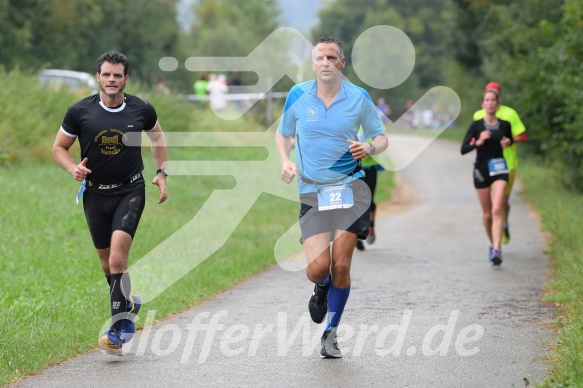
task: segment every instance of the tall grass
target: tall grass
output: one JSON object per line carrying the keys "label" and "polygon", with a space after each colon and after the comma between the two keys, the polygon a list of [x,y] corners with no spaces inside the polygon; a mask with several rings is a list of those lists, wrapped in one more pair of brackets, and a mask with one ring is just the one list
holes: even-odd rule
{"label": "tall grass", "polygon": [[548,252],[552,258],[554,271],[552,281],[547,285],[548,291],[544,299],[547,302],[556,304],[559,312],[556,322],[556,329],[558,342],[551,357],[553,363],[552,376],[546,384],[559,387],[578,387],[583,386],[583,222],[583,195],[564,188],[558,181],[552,164],[545,164],[534,156],[521,163],[520,174],[524,184],[524,194],[540,213],[542,222],[550,237],[550,247]]}
{"label": "tall grass", "polygon": [[66,90],[58,91],[43,89],[39,86],[36,77],[16,70],[8,72],[0,67],[0,78],[2,82],[2,88],[0,88],[0,113],[2,114],[0,122],[0,133],[2,137],[0,144],[0,159],[4,164],[8,164],[30,160],[45,161],[50,160],[50,150],[54,136],[60,125],[66,108],[80,97]]}
{"label": "tall grass", "polygon": [[[3,87],[0,91],[0,134],[4,164],[0,164],[0,184],[3,189],[0,212],[0,337],[3,346],[0,352],[0,386],[96,347],[97,333],[109,315],[108,288],[92,244],[81,205],[76,206],[74,200],[79,184],[51,160],[51,147],[67,107],[80,97],[66,91],[57,92],[39,88],[34,77],[16,72],[4,73],[0,72]],[[257,200],[222,248],[146,305],[146,309],[155,311],[158,319],[197,303],[257,272],[274,264],[274,247],[278,238],[297,221],[298,203],[264,193]],[[162,205],[155,204],[159,194],[157,187],[147,183],[147,202],[130,255],[130,264],[134,263],[191,220],[214,190],[234,187],[235,181],[227,176],[172,176],[168,178],[170,199]],[[152,94],[149,98],[156,109],[164,131],[218,131],[242,132],[261,131],[265,127],[248,118],[234,121],[220,120],[203,108],[195,110],[191,105],[170,97]],[[211,160],[218,157],[224,160],[256,160],[261,147],[238,147],[238,153],[215,147],[177,147],[169,149],[170,160]],[[393,174],[386,172],[379,176],[379,201],[387,199]],[[145,179],[150,180],[154,167],[149,150],[144,149]],[[140,94],[139,87],[134,92],[128,87],[128,93]],[[78,159],[78,149],[72,153]]]}

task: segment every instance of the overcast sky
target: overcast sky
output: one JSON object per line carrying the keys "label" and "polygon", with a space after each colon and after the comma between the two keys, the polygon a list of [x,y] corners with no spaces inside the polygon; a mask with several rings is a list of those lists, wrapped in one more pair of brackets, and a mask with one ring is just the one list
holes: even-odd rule
{"label": "overcast sky", "polygon": [[[278,0],[281,8],[281,20],[283,26],[292,27],[300,31],[309,38],[310,28],[317,23],[317,13],[321,6],[322,0]],[[180,5],[180,10],[178,14],[178,18],[181,25],[186,29],[192,23],[194,16],[192,11],[193,7],[197,0],[181,0]]]}

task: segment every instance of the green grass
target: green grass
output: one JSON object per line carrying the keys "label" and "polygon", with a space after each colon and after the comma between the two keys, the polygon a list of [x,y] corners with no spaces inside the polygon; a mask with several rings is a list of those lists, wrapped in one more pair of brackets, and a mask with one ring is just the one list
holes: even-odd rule
{"label": "green grass", "polygon": [[[0,337],[5,345],[0,360],[0,383],[6,383],[13,378],[27,375],[54,363],[95,347],[98,331],[109,315],[107,286],[91,243],[81,206],[76,206],[73,199],[78,185],[55,165],[33,165],[5,169],[0,180],[5,189],[1,209],[2,218],[0,229],[2,236],[0,271],[4,284],[0,297]],[[226,245],[146,306],[147,310],[156,310],[157,319],[185,308],[273,264],[273,247],[277,238],[297,220],[297,203],[264,194],[259,199],[230,238]],[[229,178],[185,177],[170,180],[171,200],[160,206],[156,205],[157,188],[148,186],[148,201],[131,254],[131,263],[137,260],[192,218],[214,189],[231,187],[233,182]]]}
{"label": "green grass", "polygon": [[377,180],[377,186],[375,192],[375,199],[374,197],[376,203],[381,203],[390,200],[391,197],[390,192],[393,187],[394,187],[395,183],[394,177],[395,178],[394,172],[386,170],[378,173]]}
{"label": "green grass", "polygon": [[[74,200],[79,184],[53,162],[50,150],[65,111],[79,97],[64,91],[57,93],[39,89],[34,78],[21,74],[0,72],[6,90],[16,92],[9,105],[4,89],[0,89],[0,134],[5,141],[1,150],[0,180],[4,193],[0,202],[0,308],[0,337],[4,344],[0,356],[0,385],[39,371],[53,364],[95,348],[100,328],[110,315],[107,286],[91,241],[81,205],[77,206]],[[277,240],[298,219],[298,203],[269,194],[262,193],[225,244],[210,257],[144,306],[145,310],[156,310],[156,320],[198,303],[258,272],[275,264],[274,247]],[[154,169],[149,149],[145,148],[144,155],[147,196],[147,203],[130,255],[130,265],[136,262],[192,219],[215,190],[232,188],[237,182],[230,176],[172,176],[168,179],[170,200],[157,206],[158,188],[148,183]],[[262,131],[265,127],[248,118],[234,121],[220,120],[210,113],[162,96],[153,95],[148,98],[156,107],[162,127],[166,132],[199,131],[233,132],[235,138],[239,132]],[[232,148],[210,147],[174,147],[169,149],[170,160],[261,160],[267,156],[263,147],[238,147],[234,153]],[[379,175],[377,202],[388,200],[393,173],[385,172]],[[26,135],[14,134],[13,131],[25,131]],[[49,100],[50,109],[42,105]],[[73,153],[78,160],[78,147]],[[15,82],[25,90],[14,87]]]}
{"label": "green grass", "polygon": [[547,253],[552,257],[553,275],[552,280],[547,286],[548,290],[544,298],[546,302],[555,304],[558,309],[556,327],[558,344],[554,347],[551,355],[552,367],[552,376],[544,385],[560,387],[578,387],[583,386],[583,222],[582,214],[583,204],[583,196],[565,188],[558,182],[552,165],[544,165],[538,158],[522,158],[519,174],[524,184],[524,194],[540,213],[544,227],[550,233],[550,247]]}

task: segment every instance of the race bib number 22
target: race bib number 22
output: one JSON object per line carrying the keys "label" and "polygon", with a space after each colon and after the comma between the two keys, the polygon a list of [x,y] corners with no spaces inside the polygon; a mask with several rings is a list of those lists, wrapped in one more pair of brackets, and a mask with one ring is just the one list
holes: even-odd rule
{"label": "race bib number 22", "polygon": [[351,187],[345,184],[340,185],[326,186],[318,190],[318,207],[319,211],[343,208],[349,208],[354,205],[353,192]]}

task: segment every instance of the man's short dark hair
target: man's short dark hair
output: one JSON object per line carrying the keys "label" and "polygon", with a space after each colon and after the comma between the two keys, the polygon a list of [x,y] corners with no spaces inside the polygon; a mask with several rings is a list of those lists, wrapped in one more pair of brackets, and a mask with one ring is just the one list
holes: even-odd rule
{"label": "man's short dark hair", "polygon": [[344,58],[343,42],[338,38],[334,36],[330,35],[326,35],[321,37],[317,39],[313,47],[315,48],[318,44],[323,43],[333,43],[337,45],[338,47],[341,58]]}
{"label": "man's short dark hair", "polygon": [[111,51],[102,54],[97,61],[97,70],[100,75],[101,71],[101,67],[104,62],[115,64],[123,64],[124,68],[124,75],[128,75],[128,69],[129,65],[126,56],[121,53],[115,51]]}

